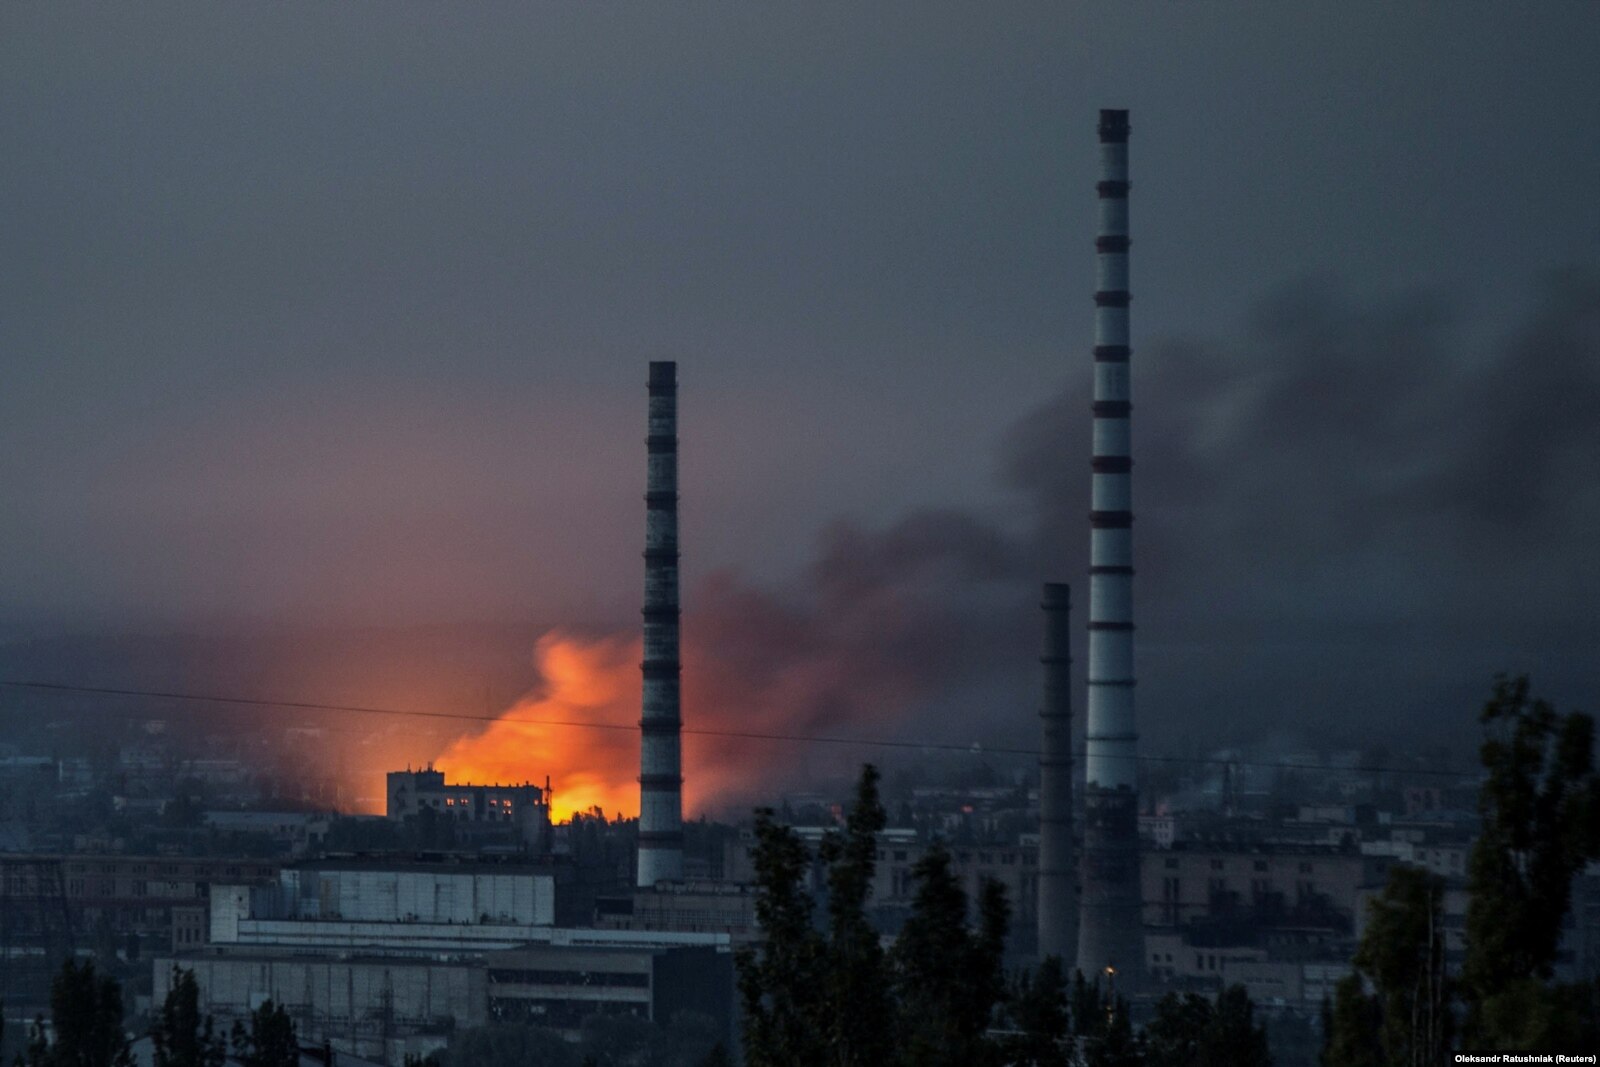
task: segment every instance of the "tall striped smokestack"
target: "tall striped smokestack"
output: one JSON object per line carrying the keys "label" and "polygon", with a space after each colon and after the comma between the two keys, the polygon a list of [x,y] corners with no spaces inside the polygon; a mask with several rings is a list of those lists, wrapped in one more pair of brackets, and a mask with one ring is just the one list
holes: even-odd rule
{"label": "tall striped smokestack", "polygon": [[1102,169],[1098,190],[1100,210],[1095,325],[1090,591],[1087,687],[1084,834],[1078,968],[1091,978],[1115,968],[1115,983],[1121,991],[1138,988],[1144,965],[1137,815],[1137,735],[1134,708],[1132,581],[1131,411],[1129,302],[1128,113],[1124,110],[1101,110],[1099,123]]}
{"label": "tall striped smokestack", "polygon": [[651,887],[659,881],[681,879],[683,868],[681,810],[679,607],[678,592],[676,362],[658,361],[649,364],[645,574],[643,633],[640,802],[637,885]]}
{"label": "tall striped smokestack", "polygon": [[1041,822],[1038,868],[1038,956],[1056,955],[1068,968],[1076,963],[1079,927],[1077,873],[1074,857],[1072,819],[1073,795],[1070,628],[1070,586],[1047,582],[1043,587],[1044,636],[1041,660],[1043,667],[1043,698],[1041,707],[1042,743],[1039,763]]}

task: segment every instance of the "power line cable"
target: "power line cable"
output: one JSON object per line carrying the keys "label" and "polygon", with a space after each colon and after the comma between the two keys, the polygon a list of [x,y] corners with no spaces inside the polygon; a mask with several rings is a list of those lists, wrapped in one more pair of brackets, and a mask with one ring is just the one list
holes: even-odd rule
{"label": "power line cable", "polygon": [[[572,720],[516,718],[419,709],[407,709],[115,687],[105,687],[0,679],[0,687],[56,694],[168,700],[241,706],[470,722],[487,725],[499,723],[634,732],[638,725]],[[944,742],[919,742],[890,739],[686,728],[680,731],[688,735],[792,743],[843,745],[905,750],[935,751],[1039,757],[1039,749]],[[1202,765],[1228,765],[1253,768],[1378,774],[1385,773],[1475,779],[1481,776],[1478,771],[1374,766],[1334,767],[1314,763],[1169,756],[1141,754],[1131,758],[1146,763]]]}

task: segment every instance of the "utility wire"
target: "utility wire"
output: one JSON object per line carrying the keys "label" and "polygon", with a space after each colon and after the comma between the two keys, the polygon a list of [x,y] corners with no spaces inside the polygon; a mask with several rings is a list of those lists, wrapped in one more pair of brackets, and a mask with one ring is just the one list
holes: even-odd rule
{"label": "utility wire", "polygon": [[[498,723],[636,732],[638,725],[572,720],[518,718],[418,709],[404,709],[128,688],[102,687],[0,679],[0,687],[54,694],[153,699],[242,706],[471,722],[486,725]],[[917,742],[890,739],[684,728],[680,732],[688,735],[809,744],[848,745],[892,749],[953,752],[1037,757],[1042,753],[1037,749],[942,742]],[[1257,761],[1141,754],[1131,758],[1144,763],[1204,765],[1227,765],[1252,768],[1363,773],[1387,773],[1473,779],[1481,776],[1475,771],[1374,766],[1332,767],[1311,763],[1284,761]],[[1082,757],[1081,749],[1073,754]]]}

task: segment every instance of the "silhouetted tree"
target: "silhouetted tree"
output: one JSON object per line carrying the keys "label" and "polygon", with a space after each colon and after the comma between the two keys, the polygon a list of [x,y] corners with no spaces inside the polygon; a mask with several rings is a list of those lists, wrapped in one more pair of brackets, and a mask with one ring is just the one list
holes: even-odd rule
{"label": "silhouetted tree", "polygon": [[87,961],[80,966],[69,959],[52,982],[50,999],[53,1040],[46,1040],[42,1018],[35,1022],[23,1060],[27,1067],[132,1067],[128,1041],[122,1027],[123,1007],[120,985],[112,978],[97,975],[92,961]]}
{"label": "silhouetted tree", "polygon": [[1127,1002],[1108,988],[1102,989],[1097,976],[1094,981],[1086,980],[1081,971],[1075,971],[1068,996],[1073,1031],[1077,1038],[1081,1061],[1085,1067],[1139,1067],[1143,1062],[1142,1046],[1131,1026]]}
{"label": "silhouetted tree", "polygon": [[986,880],[979,901],[979,928],[972,932],[967,925],[968,898],[950,870],[950,853],[936,842],[913,868],[912,875],[917,885],[910,914],[893,949],[894,979],[899,1008],[899,1052],[903,1063],[923,1065],[980,1064],[994,1060],[996,1050],[985,1038],[995,1006],[1003,1000],[1005,990],[1001,962],[1009,910],[1002,887]]}
{"label": "silhouetted tree", "polygon": [[1224,988],[1213,1001],[1196,994],[1168,994],[1158,1003],[1155,1015],[1143,1032],[1144,1059],[1148,1067],[1269,1067],[1271,1061],[1267,1046],[1265,1029],[1254,1022],[1253,1006],[1244,987],[1236,985]]}
{"label": "silhouetted tree", "polygon": [[1383,893],[1369,901],[1367,925],[1354,960],[1357,970],[1371,982],[1378,1001],[1380,1042],[1389,1063],[1402,1065],[1442,1063],[1451,1045],[1453,1026],[1451,983],[1445,968],[1445,941],[1442,911],[1443,880],[1417,867],[1397,866],[1392,869]]}
{"label": "silhouetted tree", "polygon": [[771,808],[756,811],[752,857],[756,883],[755,914],[764,936],[758,947],[741,949],[737,958],[746,1063],[751,1067],[785,1067],[793,1063],[827,1063],[826,1033],[822,981],[825,970],[825,949],[821,935],[813,926],[813,901],[801,884],[811,859],[805,847],[789,828],[778,823]]}
{"label": "silhouetted tree", "polygon": [[1367,993],[1360,975],[1350,974],[1337,983],[1332,1005],[1325,1010],[1325,1044],[1321,1059],[1322,1067],[1385,1067],[1385,1057],[1380,1037],[1381,1015],[1377,998]]}
{"label": "silhouetted tree", "polygon": [[213,1021],[209,1015],[202,1015],[199,1009],[199,990],[193,971],[173,966],[171,984],[151,1034],[154,1047],[153,1067],[219,1067],[224,1062],[226,1051],[220,1035],[215,1035]]}
{"label": "silhouetted tree", "polygon": [[811,857],[791,830],[778,824],[771,809],[757,810],[754,858],[757,885],[756,914],[765,936],[762,944],[739,955],[739,987],[744,1014],[745,1058],[750,1067],[775,1067],[799,1063],[853,1067],[883,1067],[894,1047],[885,1020],[889,1015],[887,970],[877,934],[864,915],[875,866],[877,835],[887,821],[878,795],[876,767],[865,765],[843,834],[827,837],[818,857],[826,864],[829,892],[826,936],[813,925],[813,901],[802,885]]}
{"label": "silhouetted tree", "polygon": [[1034,971],[1023,971],[1016,976],[1006,1001],[1010,1033],[1000,1041],[1000,1059],[1011,1067],[1066,1067],[1073,1063],[1075,1044],[1070,1024],[1068,1001],[1068,988],[1061,960],[1054,955],[1046,957]]}
{"label": "silhouetted tree", "polygon": [[1191,1067],[1199,1062],[1205,1033],[1213,1018],[1213,1007],[1207,999],[1195,993],[1167,993],[1156,1006],[1156,1013],[1144,1031],[1147,1067]]}
{"label": "silhouetted tree", "polygon": [[293,1020],[284,1008],[268,999],[252,1013],[248,1029],[237,1021],[230,1032],[233,1054],[246,1067],[298,1067],[299,1051]]}
{"label": "silhouetted tree", "polygon": [[1220,991],[1213,1005],[1212,1020],[1203,1036],[1199,1063],[1204,1067],[1270,1067],[1271,1061],[1265,1028],[1255,1022],[1253,1004],[1245,988],[1240,985],[1231,985]]}
{"label": "silhouetted tree", "polygon": [[887,822],[878,789],[879,775],[874,765],[863,766],[843,834],[829,834],[820,847],[820,859],[827,865],[828,919],[827,967],[825,971],[826,1015],[829,1022],[829,1063],[837,1067],[882,1067],[892,1052],[892,1036],[886,1021],[891,1013],[884,956],[878,934],[867,918],[866,907],[871,889],[880,832]]}
{"label": "silhouetted tree", "polygon": [[1571,1012],[1596,998],[1594,988],[1560,988],[1550,984],[1562,923],[1570,907],[1572,876],[1588,862],[1600,857],[1600,777],[1595,767],[1593,718],[1581,713],[1558,714],[1547,701],[1530,698],[1528,678],[1500,676],[1480,718],[1489,733],[1479,752],[1488,777],[1480,793],[1481,833],[1472,850],[1468,874],[1467,951],[1461,974],[1467,1043],[1498,1047],[1552,1047],[1600,1043],[1600,1016]]}

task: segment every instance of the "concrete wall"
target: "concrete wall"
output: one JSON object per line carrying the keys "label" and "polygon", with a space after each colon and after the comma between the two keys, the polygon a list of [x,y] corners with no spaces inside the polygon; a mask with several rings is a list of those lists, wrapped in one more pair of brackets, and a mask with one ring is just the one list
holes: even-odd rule
{"label": "concrete wall", "polygon": [[262,919],[292,919],[469,924],[500,923],[547,926],[554,922],[554,878],[527,872],[437,870],[290,868],[283,871],[273,892],[251,895],[247,917]]}
{"label": "concrete wall", "polygon": [[365,1034],[381,1038],[386,1027],[389,1033],[440,1026],[452,1018],[459,1027],[483,1025],[487,1001],[485,972],[481,963],[445,963],[405,960],[318,960],[283,957],[162,957],[153,959],[154,1003],[162,1002],[169,988],[174,963],[195,973],[202,1011],[214,1015],[225,1031],[233,1019],[244,1017],[268,999],[284,1006],[294,1018],[303,1042]]}
{"label": "concrete wall", "polygon": [[1147,851],[1141,859],[1145,924],[1152,926],[1177,926],[1216,915],[1217,894],[1230,895],[1235,907],[1249,910],[1265,898],[1272,898],[1287,912],[1314,910],[1313,901],[1319,898],[1353,926],[1359,906],[1362,888],[1381,884],[1387,865],[1386,860],[1354,854],[1291,850],[1180,849]]}

